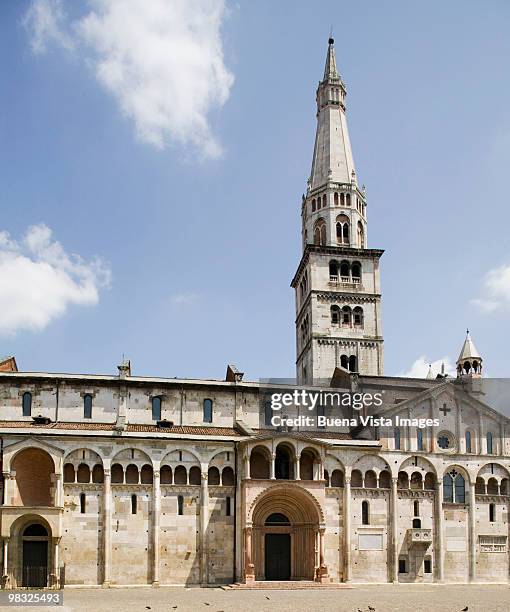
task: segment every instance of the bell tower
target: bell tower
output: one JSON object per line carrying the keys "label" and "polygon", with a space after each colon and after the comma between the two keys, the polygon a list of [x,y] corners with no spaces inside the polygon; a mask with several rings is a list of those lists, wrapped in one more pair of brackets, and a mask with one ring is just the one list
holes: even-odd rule
{"label": "bell tower", "polygon": [[384,251],[367,248],[367,204],[364,186],[359,188],[349,137],[346,116],[346,89],[337,68],[333,38],[329,38],[324,74],[316,91],[317,114],[317,126],[311,173],[301,207],[302,231],[302,257],[291,285],[295,289],[296,319],[297,380],[302,384],[330,380],[335,368],[340,367],[365,375],[383,375],[383,342],[381,326],[381,297],[379,261]]}

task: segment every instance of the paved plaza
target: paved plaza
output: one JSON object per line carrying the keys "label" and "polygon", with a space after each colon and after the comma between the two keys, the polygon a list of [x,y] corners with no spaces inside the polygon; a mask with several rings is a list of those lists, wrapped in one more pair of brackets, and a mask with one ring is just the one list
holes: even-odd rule
{"label": "paved plaza", "polygon": [[[372,612],[369,606],[377,612],[460,612],[467,607],[469,612],[510,612],[510,585],[385,585],[363,586],[359,585],[351,588],[295,590],[237,590],[218,588],[159,588],[65,589],[64,594],[64,606],[51,608],[43,607],[25,607],[20,609],[42,612],[49,609],[67,612],[159,612],[187,611],[200,612],[279,611],[299,611]],[[0,606],[0,610],[9,610],[14,608]]]}

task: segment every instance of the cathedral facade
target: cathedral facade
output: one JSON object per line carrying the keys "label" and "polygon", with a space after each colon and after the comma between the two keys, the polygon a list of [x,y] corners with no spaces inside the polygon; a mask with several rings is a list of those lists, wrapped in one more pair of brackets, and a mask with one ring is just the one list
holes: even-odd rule
{"label": "cathedral facade", "polygon": [[[76,586],[205,585],[272,580],[330,583],[441,582],[509,582],[510,421],[487,400],[482,359],[468,333],[459,355],[456,377],[401,378],[384,376],[379,264],[383,251],[367,247],[367,204],[364,187],[358,185],[346,122],[346,91],[336,65],[333,39],[329,39],[325,71],[317,90],[317,129],[311,174],[302,203],[302,256],[292,283],[296,297],[296,368],[298,389],[340,390],[347,394],[380,394],[383,399],[376,411],[362,407],[360,414],[375,419],[362,426],[274,426],[272,412],[261,399],[262,383],[245,381],[239,369],[228,365],[224,381],[137,377],[128,362],[121,363],[115,376],[21,372],[13,357],[0,360],[0,432],[2,475],[0,518],[3,588]],[[316,408],[317,415],[335,417],[335,410],[326,402]]]}

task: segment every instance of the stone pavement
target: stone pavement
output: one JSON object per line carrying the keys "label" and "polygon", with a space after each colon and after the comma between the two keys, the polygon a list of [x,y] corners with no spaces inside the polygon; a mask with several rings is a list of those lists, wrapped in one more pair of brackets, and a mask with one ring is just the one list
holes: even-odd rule
{"label": "stone pavement", "polygon": [[[189,588],[175,587],[147,588],[75,589],[67,588],[64,592],[64,606],[51,608],[45,607],[26,607],[17,609],[27,611],[42,612],[48,610],[67,612],[182,612],[237,612],[241,611],[266,612],[304,611],[309,612],[371,612],[369,605],[377,612],[460,612],[467,606],[469,612],[510,612],[510,585],[356,585],[352,588],[337,589],[282,590],[270,589],[239,590],[226,588]],[[12,610],[13,608],[0,606],[0,610]]]}

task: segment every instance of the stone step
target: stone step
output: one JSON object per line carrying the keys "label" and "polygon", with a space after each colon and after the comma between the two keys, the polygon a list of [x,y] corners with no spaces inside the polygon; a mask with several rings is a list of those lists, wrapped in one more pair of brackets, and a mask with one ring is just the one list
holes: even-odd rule
{"label": "stone step", "polygon": [[246,583],[234,583],[226,586],[227,589],[233,589],[280,590],[313,589],[347,589],[354,588],[350,585],[339,583],[319,583],[319,582],[303,580],[299,581],[294,581],[257,581]]}

